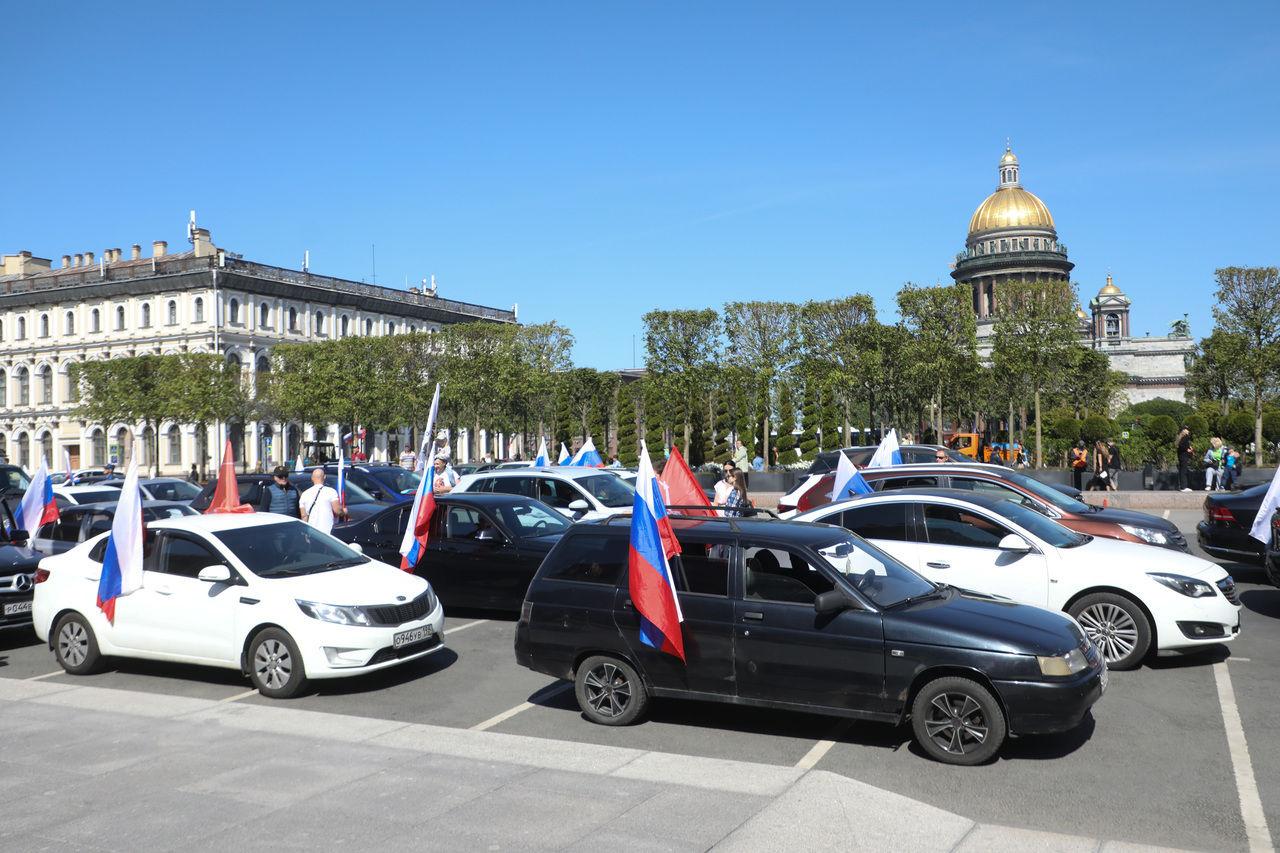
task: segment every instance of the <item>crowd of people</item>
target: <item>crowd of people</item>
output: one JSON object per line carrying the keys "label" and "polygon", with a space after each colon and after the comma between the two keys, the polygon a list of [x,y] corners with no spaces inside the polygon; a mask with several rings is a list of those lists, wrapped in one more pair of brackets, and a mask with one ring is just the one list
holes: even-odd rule
{"label": "crowd of people", "polygon": [[[1212,437],[1201,459],[1204,469],[1204,491],[1230,490],[1241,471],[1241,455],[1238,449],[1227,446],[1220,437]],[[1176,440],[1176,448],[1178,463],[1179,486],[1183,492],[1194,491],[1193,475],[1191,470],[1196,451],[1189,429],[1185,424],[1181,429]]]}

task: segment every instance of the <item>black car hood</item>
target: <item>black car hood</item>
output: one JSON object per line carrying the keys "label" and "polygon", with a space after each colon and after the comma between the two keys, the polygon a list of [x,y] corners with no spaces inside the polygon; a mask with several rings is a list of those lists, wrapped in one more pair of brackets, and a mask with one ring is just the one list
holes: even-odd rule
{"label": "black car hood", "polygon": [[46,555],[23,546],[0,545],[0,574],[11,574],[16,570],[26,573],[34,572],[39,562]]}
{"label": "black car hood", "polygon": [[1091,519],[1165,531],[1177,532],[1178,528],[1173,522],[1154,515],[1132,510],[1108,507],[1098,509],[1085,517]]}
{"label": "black car hood", "polygon": [[889,610],[884,613],[884,632],[886,641],[986,650],[1012,654],[1037,655],[1060,655],[1078,646],[1080,640],[1066,615],[981,594],[948,589],[946,598]]}

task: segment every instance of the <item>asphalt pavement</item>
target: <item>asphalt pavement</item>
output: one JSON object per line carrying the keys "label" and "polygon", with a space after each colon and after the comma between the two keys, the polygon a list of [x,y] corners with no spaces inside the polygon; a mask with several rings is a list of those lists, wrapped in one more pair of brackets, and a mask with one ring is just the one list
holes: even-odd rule
{"label": "asphalt pavement", "polygon": [[[1225,564],[1239,582],[1245,609],[1240,639],[1190,656],[1161,656],[1137,671],[1113,673],[1110,689],[1081,728],[1065,735],[1011,740],[992,765],[954,769],[928,760],[911,744],[908,730],[870,723],[845,723],[819,716],[675,701],[657,702],[645,722],[626,728],[595,727],[581,717],[566,684],[519,668],[512,659],[513,621],[509,616],[479,613],[451,614],[446,624],[447,650],[425,660],[363,678],[319,684],[316,692],[284,704],[261,698],[235,672],[126,661],[99,675],[76,678],[60,673],[51,653],[30,635],[0,636],[0,677],[49,687],[84,686],[215,703],[220,707],[271,708],[373,720],[520,736],[520,742],[578,743],[581,749],[611,749],[748,763],[753,767],[786,768],[867,784],[854,799],[880,789],[987,827],[1009,827],[1180,848],[1242,851],[1251,847],[1247,817],[1252,817],[1253,849],[1280,841],[1280,721],[1271,710],[1280,687],[1280,590],[1266,585],[1259,566]],[[1193,539],[1197,512],[1178,510],[1169,516]],[[1251,803],[1258,803],[1271,837],[1261,838]]]}

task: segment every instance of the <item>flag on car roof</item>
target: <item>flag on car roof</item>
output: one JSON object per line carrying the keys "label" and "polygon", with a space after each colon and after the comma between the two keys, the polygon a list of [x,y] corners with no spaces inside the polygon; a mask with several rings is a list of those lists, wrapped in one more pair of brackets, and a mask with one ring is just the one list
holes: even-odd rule
{"label": "flag on car roof", "polygon": [[346,473],[342,454],[339,453],[337,463],[338,467],[336,481],[336,489],[340,504],[344,509],[346,506]]}
{"label": "flag on car roof", "polygon": [[64,447],[64,468],[66,472],[66,483],[69,485],[76,485],[78,479],[72,467],[68,449]]}
{"label": "flag on car roof", "polygon": [[1250,536],[1262,542],[1266,545],[1270,543],[1270,526],[1273,513],[1280,508],[1280,468],[1276,473],[1270,486],[1256,515],[1250,531]]}
{"label": "flag on car roof", "polygon": [[880,444],[866,466],[867,468],[886,467],[903,463],[899,444],[895,429],[890,429],[884,436]]}
{"label": "flag on car roof", "polygon": [[141,493],[135,456],[131,457],[119,498],[108,539],[99,581],[97,604],[110,623],[114,624],[116,602],[119,597],[128,595],[142,587],[143,579],[144,533]]}
{"label": "flag on car roof", "polygon": [[223,459],[210,505],[205,511],[206,514],[227,513],[247,513],[255,511],[252,506],[240,502],[239,490],[235,470],[235,465],[231,440],[227,439],[225,443]]}
{"label": "flag on car roof", "polygon": [[642,443],[630,531],[630,544],[628,564],[630,597],[640,617],[640,641],[651,647],[685,660],[681,623],[683,619],[673,581],[661,528],[664,521],[669,524],[646,447]]}
{"label": "flag on car roof", "polygon": [[680,510],[683,514],[691,515],[716,516],[717,513],[711,506],[701,485],[697,480],[677,447],[672,444],[670,454],[658,479],[665,488],[665,495],[671,504],[689,506],[706,506],[707,510],[689,509]]}
{"label": "flag on car roof", "polygon": [[565,465],[570,462],[571,456],[565,444],[561,442],[559,455],[556,465]]}
{"label": "flag on car roof", "polygon": [[831,497],[834,502],[859,495],[871,494],[873,490],[845,453],[841,452],[839,458],[835,475],[833,491]]}
{"label": "flag on car roof", "polygon": [[592,438],[589,435],[569,464],[575,467],[604,467],[604,463],[595,446]]}
{"label": "flag on car roof", "polygon": [[50,477],[46,458],[42,455],[38,468],[20,502],[17,522],[20,527],[27,531],[29,539],[34,539],[39,528],[43,525],[59,518],[59,511],[54,497],[52,480]]}
{"label": "flag on car roof", "polygon": [[[435,475],[432,469],[435,455],[433,442],[431,460],[425,460],[426,446],[423,447],[425,465],[408,517],[406,527],[399,550],[402,556],[401,567],[404,571],[413,572],[427,545],[431,515],[435,509],[434,487]],[[440,386],[437,382],[429,414],[425,435],[433,437],[435,423],[438,412],[440,396]]]}
{"label": "flag on car roof", "polygon": [[545,466],[549,464],[549,454],[545,437],[541,437],[538,449],[533,465],[537,467]]}

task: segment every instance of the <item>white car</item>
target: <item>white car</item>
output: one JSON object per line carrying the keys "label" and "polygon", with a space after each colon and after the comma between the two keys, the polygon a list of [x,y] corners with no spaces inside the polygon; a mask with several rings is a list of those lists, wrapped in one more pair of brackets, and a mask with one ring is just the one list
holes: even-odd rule
{"label": "white car", "polygon": [[605,469],[562,466],[515,469],[495,469],[463,476],[453,491],[515,494],[542,501],[573,520],[592,520],[631,513],[634,503],[635,489],[633,484]]}
{"label": "white car", "polygon": [[933,581],[1070,613],[1104,654],[1110,668],[1123,669],[1137,667],[1150,650],[1180,650],[1234,640],[1240,629],[1240,604],[1233,578],[1217,564],[1177,551],[1077,533],[1021,504],[969,492],[937,489],[883,493],[833,503],[795,516],[796,520],[839,524],[878,546]]}
{"label": "white car", "polygon": [[264,696],[283,699],[300,693],[311,679],[339,678],[391,667],[443,649],[443,608],[426,580],[368,558],[353,548],[294,519],[268,513],[196,515],[147,524],[143,588],[116,600],[114,625],[95,604],[108,534],[104,533],[63,554],[42,559],[36,574],[33,619],[38,638],[49,643],[63,669],[75,675],[91,672],[108,656],[181,662],[241,670]]}
{"label": "white car", "polygon": [[[170,477],[140,479],[139,484],[144,499],[190,503],[201,494],[201,487],[183,479]],[[122,489],[124,479],[101,480],[94,486]]]}
{"label": "white car", "polygon": [[97,484],[67,486],[61,485],[54,485],[52,489],[55,499],[62,498],[61,503],[73,505],[108,502],[115,502],[119,500],[120,488],[123,483],[122,478],[116,486]]}

